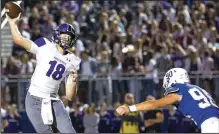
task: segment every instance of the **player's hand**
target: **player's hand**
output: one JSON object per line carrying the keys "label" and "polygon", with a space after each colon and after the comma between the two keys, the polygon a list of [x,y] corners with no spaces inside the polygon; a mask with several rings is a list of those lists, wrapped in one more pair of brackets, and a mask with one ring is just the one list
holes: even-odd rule
{"label": "player's hand", "polygon": [[116,110],[116,111],[119,115],[123,115],[129,113],[129,109],[128,106],[124,105],[123,106],[119,106]]}
{"label": "player's hand", "polygon": [[9,23],[17,23],[20,18],[21,14],[21,12],[18,16],[18,17],[13,19],[8,16],[6,12],[6,17]]}
{"label": "player's hand", "polygon": [[70,72],[70,77],[71,77],[73,82],[76,82],[78,77],[77,70],[75,69],[71,69]]}

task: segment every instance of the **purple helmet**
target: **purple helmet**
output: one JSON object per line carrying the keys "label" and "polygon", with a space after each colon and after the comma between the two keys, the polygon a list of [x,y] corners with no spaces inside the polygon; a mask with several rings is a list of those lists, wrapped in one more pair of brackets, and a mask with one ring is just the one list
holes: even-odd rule
{"label": "purple helmet", "polygon": [[[65,23],[64,24],[60,24],[57,28],[58,29],[55,29],[52,37],[52,41],[53,41],[58,44],[60,44],[61,47],[66,50],[67,49],[73,47],[77,39],[77,37],[75,33],[75,31],[72,25]],[[71,36],[71,41],[69,43],[65,44],[62,43],[60,35],[63,33],[63,34],[67,34]]]}

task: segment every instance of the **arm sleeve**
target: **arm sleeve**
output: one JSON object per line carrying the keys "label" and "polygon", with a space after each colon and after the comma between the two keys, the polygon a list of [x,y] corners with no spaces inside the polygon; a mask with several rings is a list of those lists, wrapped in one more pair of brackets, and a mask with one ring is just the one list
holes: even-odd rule
{"label": "arm sleeve", "polygon": [[38,46],[32,41],[26,38],[24,39],[29,42],[30,42],[31,46],[31,49],[29,51],[30,53],[37,54],[38,50]]}
{"label": "arm sleeve", "polygon": [[46,40],[42,37],[38,39],[34,41],[34,42],[30,40],[25,38],[25,40],[29,41],[31,45],[31,49],[28,51],[34,54],[38,54],[37,53],[39,50],[39,48],[45,45],[46,45]]}
{"label": "arm sleeve", "polygon": [[80,68],[81,59],[78,57],[74,55],[73,58],[73,64],[74,68],[78,71]]}

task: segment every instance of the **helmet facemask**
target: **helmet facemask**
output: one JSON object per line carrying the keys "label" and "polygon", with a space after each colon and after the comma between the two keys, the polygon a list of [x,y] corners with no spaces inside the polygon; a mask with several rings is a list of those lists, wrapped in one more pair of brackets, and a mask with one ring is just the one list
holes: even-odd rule
{"label": "helmet facemask", "polygon": [[60,36],[60,46],[64,49],[68,49],[72,47],[72,44],[71,46],[72,42],[72,36],[70,35],[65,33],[61,33]]}

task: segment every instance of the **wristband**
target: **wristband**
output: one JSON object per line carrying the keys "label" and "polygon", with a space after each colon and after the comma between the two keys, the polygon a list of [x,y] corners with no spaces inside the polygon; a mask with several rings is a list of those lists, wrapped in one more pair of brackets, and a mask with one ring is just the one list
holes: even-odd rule
{"label": "wristband", "polygon": [[133,106],[128,106],[129,110],[129,111],[133,112],[137,111],[137,109],[135,105],[131,105]]}

